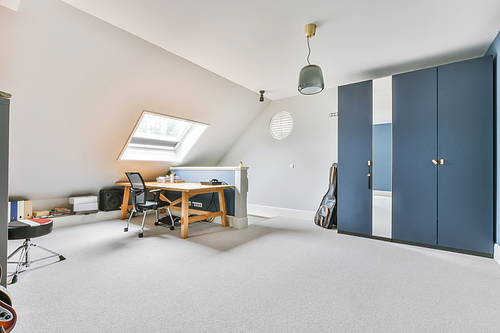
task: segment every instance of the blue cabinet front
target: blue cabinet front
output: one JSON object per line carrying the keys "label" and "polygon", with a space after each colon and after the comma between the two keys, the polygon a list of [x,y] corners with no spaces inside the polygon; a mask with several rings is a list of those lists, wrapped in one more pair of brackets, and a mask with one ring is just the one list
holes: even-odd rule
{"label": "blue cabinet front", "polygon": [[488,56],[438,67],[438,139],[439,159],[443,164],[439,164],[438,193],[438,245],[440,246],[484,253],[493,253],[493,215],[494,211],[493,166],[493,64],[492,57]]}
{"label": "blue cabinet front", "polygon": [[369,186],[368,163],[372,158],[372,129],[373,125],[372,114],[372,80],[338,87],[338,166],[337,209],[337,227],[338,231],[367,235],[372,235],[372,192]]}
{"label": "blue cabinet front", "polygon": [[393,76],[393,218],[392,233],[393,239],[430,245],[436,245],[437,239],[437,183],[438,167],[431,161],[437,159],[437,68],[431,68]]}

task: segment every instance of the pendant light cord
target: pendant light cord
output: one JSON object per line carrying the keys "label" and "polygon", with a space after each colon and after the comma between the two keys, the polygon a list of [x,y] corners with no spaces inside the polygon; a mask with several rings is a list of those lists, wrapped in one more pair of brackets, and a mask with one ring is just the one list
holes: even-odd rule
{"label": "pendant light cord", "polygon": [[307,61],[310,66],[311,64],[309,60],[310,54],[311,54],[311,50],[309,42],[309,39],[311,38],[307,37],[306,36],[307,41],[308,51]]}

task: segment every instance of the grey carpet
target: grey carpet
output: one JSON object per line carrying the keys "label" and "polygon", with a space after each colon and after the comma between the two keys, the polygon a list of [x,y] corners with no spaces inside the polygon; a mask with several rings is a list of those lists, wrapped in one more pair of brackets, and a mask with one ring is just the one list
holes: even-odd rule
{"label": "grey carpet", "polygon": [[[335,230],[321,229],[309,221],[279,217],[251,224],[248,229],[238,230],[206,222],[191,224],[187,241],[180,238],[180,229],[173,230],[149,223],[142,240],[137,237],[139,227],[133,224],[127,234],[123,232],[124,222],[114,220],[58,229],[33,241],[63,254],[68,259],[60,263],[40,262],[21,274],[17,283],[9,286],[18,316],[15,333],[32,332],[264,332],[498,332],[500,328],[500,267],[494,260],[472,256],[337,234]],[[11,241],[9,250],[13,250],[20,243]]]}

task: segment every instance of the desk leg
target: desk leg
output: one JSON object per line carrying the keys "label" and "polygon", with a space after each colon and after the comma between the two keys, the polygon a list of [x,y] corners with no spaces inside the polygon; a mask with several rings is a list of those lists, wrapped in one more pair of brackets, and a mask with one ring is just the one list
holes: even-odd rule
{"label": "desk leg", "polygon": [[222,227],[226,227],[228,226],[227,222],[226,209],[224,195],[224,190],[222,189],[220,189],[216,192],[218,192],[219,202],[219,206],[222,213],[221,218]]}
{"label": "desk leg", "polygon": [[184,239],[188,238],[189,213],[189,197],[187,192],[182,192],[181,214],[181,238]]}
{"label": "desk leg", "polygon": [[127,211],[131,186],[125,186],[124,191],[123,200],[121,208],[121,220],[125,220],[127,217]]}

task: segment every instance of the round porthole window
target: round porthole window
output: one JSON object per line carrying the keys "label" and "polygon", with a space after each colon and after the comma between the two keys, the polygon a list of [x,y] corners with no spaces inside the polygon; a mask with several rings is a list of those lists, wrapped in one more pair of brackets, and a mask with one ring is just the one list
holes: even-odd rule
{"label": "round porthole window", "polygon": [[289,112],[282,111],[275,114],[271,119],[269,127],[270,132],[272,136],[276,139],[281,140],[287,137],[291,132],[293,128],[293,119]]}

